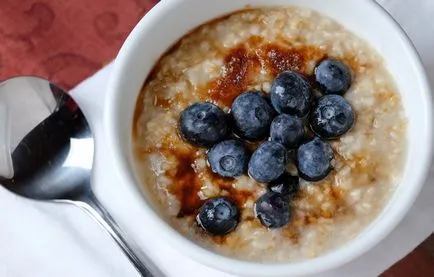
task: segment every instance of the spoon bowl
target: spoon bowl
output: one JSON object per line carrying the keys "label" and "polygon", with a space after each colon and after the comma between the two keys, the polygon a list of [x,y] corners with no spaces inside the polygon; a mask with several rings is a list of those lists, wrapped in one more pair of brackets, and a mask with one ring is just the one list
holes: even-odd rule
{"label": "spoon bowl", "polygon": [[[12,170],[13,178],[0,178],[3,186],[9,190],[24,197],[39,200],[75,200],[81,197],[83,192],[89,189],[89,181],[91,177],[91,169],[85,165],[93,164],[93,138],[88,124],[81,111],[70,96],[51,84],[50,83],[42,93],[52,93],[54,100],[55,106],[51,108],[52,112],[37,125],[28,132],[11,153]],[[71,164],[70,160],[74,157],[80,158],[79,162]],[[17,82],[21,81],[16,78],[8,82]],[[5,89],[0,89],[0,94]],[[3,88],[9,85],[5,84]]]}

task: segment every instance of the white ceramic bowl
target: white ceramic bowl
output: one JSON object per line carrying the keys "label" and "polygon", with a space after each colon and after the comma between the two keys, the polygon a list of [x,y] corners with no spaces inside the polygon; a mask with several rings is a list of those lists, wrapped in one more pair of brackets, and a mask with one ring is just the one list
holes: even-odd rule
{"label": "white ceramic bowl", "polygon": [[[142,201],[141,210],[148,216],[145,220],[154,226],[166,241],[181,252],[202,263],[221,270],[245,276],[300,276],[323,272],[342,265],[356,258],[384,239],[398,224],[410,208],[421,189],[430,164],[432,133],[432,111],[429,86],[418,56],[413,46],[398,25],[377,3],[369,0],[219,0],[163,0],[142,19],[129,36],[118,55],[108,88],[108,98],[105,121],[108,132],[109,147],[120,175],[127,189],[135,189],[135,193]],[[181,37],[195,27],[217,17],[246,7],[250,6],[293,5],[307,6],[334,19],[354,33],[371,43],[383,57],[390,72],[394,77],[403,100],[405,111],[409,121],[408,133],[409,147],[402,182],[383,211],[374,222],[355,239],[342,247],[332,252],[314,259],[295,263],[277,264],[262,264],[242,261],[222,256],[202,248],[182,236],[163,221],[149,200],[147,192],[139,190],[140,184],[133,170],[132,147],[132,130],[133,114],[136,100],[145,79],[152,68],[162,54]]]}

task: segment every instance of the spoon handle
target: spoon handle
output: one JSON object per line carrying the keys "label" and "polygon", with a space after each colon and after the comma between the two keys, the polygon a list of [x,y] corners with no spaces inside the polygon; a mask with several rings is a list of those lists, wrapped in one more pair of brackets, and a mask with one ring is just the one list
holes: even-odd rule
{"label": "spoon handle", "polygon": [[125,235],[115,221],[104,207],[98,200],[92,192],[88,192],[85,196],[80,198],[76,203],[82,208],[108,232],[129,259],[141,276],[146,277],[157,277],[164,276],[151,261],[147,256],[146,259],[146,266],[143,260],[144,253],[140,259],[137,254],[138,250],[132,247],[132,243],[128,241]]}

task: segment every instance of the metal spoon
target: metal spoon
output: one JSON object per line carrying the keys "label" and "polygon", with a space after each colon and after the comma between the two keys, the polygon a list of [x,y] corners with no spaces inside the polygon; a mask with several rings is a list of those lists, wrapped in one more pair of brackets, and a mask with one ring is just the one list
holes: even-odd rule
{"label": "metal spoon", "polygon": [[27,198],[31,199],[73,204],[83,209],[109,233],[142,276],[162,276],[147,257],[146,265],[138,255],[136,250],[125,236],[111,216],[94,195],[91,188],[91,171],[94,154],[94,141],[89,125],[81,110],[72,98],[61,89],[46,80],[34,77],[17,77],[0,83],[0,177],[0,184],[10,191]]}

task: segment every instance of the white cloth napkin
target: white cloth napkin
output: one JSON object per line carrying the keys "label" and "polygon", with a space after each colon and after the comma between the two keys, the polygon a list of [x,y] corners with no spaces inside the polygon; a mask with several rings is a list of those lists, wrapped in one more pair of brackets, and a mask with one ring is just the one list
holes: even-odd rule
{"label": "white cloth napkin", "polygon": [[[0,277],[77,277],[138,276],[134,269],[105,232],[79,209],[73,206],[34,202],[20,198],[0,188]],[[321,275],[328,277],[372,277],[378,275],[405,256],[434,231],[434,166],[423,190],[415,205],[396,230],[379,245],[355,261],[340,268]],[[96,193],[114,214],[115,217],[122,216],[133,222],[141,220],[128,212],[130,203],[124,200],[123,192],[117,190],[116,185],[119,181],[107,154],[102,123],[104,92],[111,68],[110,64],[74,89],[72,93],[88,117],[95,133],[97,143],[96,164],[94,180]],[[416,45],[422,57],[432,83],[434,84],[434,25],[431,20],[434,15],[434,0],[379,0],[391,13],[406,30]],[[233,276],[201,265],[174,250],[154,232],[151,225],[148,232],[140,234],[140,246],[168,276],[179,277],[190,276],[228,277]]]}

